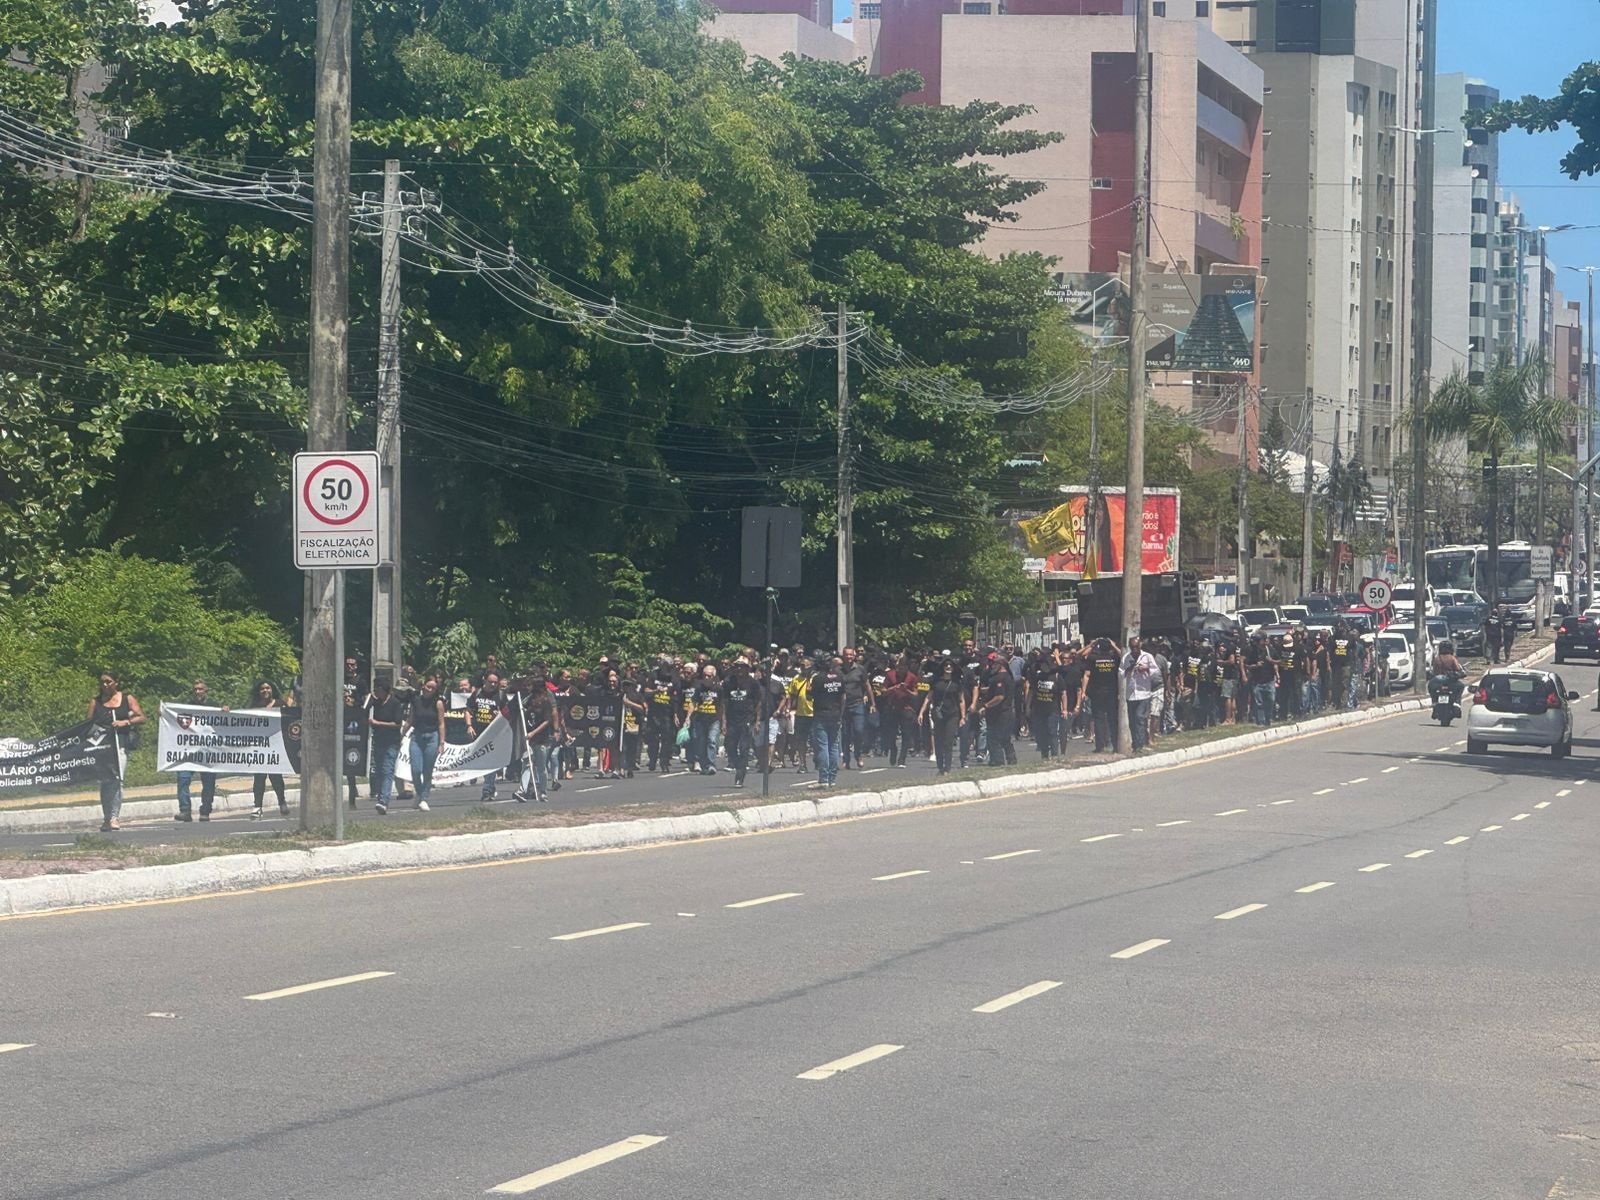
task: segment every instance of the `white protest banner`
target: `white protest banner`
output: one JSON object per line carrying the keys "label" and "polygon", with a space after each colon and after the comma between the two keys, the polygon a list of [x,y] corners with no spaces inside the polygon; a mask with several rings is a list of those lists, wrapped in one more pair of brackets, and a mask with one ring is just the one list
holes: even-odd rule
{"label": "white protest banner", "polygon": [[[511,765],[514,748],[514,730],[503,716],[499,716],[470,744],[441,744],[432,777],[432,785],[436,788],[446,788],[466,785],[475,782],[483,776],[503,769]],[[410,762],[411,732],[409,730],[400,745],[395,777],[410,782],[414,782]]]}
{"label": "white protest banner", "polygon": [[227,711],[213,707],[163,703],[160,711],[157,770],[168,772],[185,771],[218,774],[299,774],[300,765],[300,725],[298,708],[243,709]]}

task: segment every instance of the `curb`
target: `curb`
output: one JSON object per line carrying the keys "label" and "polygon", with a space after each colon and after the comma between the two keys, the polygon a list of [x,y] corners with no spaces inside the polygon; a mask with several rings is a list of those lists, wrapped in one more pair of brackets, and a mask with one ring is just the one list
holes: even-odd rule
{"label": "curb", "polygon": [[[857,792],[684,817],[650,818],[559,828],[543,828],[442,836],[407,842],[362,842],[261,855],[233,854],[173,865],[36,876],[0,882],[0,917],[248,889],[326,877],[628,848],[797,827],[965,801],[1024,795],[1102,782],[1219,757],[1313,733],[1361,725],[1430,707],[1427,698],[1413,698],[1380,708],[1351,710],[1285,725],[1253,730],[1220,741],[1113,762],[974,781],[905,786],[880,792]],[[1551,646],[1510,665],[1531,665],[1554,651]]]}
{"label": "curb", "polygon": [[[32,833],[98,829],[102,819],[98,803],[0,811],[0,833]],[[144,820],[171,818],[176,811],[176,800],[174,795],[158,800],[124,801],[120,817],[125,820]],[[247,792],[216,793],[213,809],[214,815],[232,815],[248,813],[254,806],[252,794]],[[286,801],[292,805],[298,804],[299,788],[286,789]],[[267,805],[276,813],[276,798],[269,788],[266,798]],[[198,791],[193,800],[198,811]]]}

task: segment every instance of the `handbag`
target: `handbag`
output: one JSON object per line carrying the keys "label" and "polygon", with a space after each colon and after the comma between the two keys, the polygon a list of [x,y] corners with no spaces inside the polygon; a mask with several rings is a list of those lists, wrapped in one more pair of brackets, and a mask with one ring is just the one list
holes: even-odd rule
{"label": "handbag", "polygon": [[680,727],[676,736],[675,743],[678,747],[685,747],[689,744],[690,738],[690,727],[686,724]]}

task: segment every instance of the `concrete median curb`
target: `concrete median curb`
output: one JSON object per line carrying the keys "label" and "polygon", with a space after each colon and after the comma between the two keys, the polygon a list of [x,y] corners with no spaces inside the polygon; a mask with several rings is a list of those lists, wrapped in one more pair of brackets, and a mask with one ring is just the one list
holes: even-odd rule
{"label": "concrete median curb", "polygon": [[[1360,725],[1429,708],[1426,698],[1414,698],[1381,707],[1340,712],[1291,724],[1247,731],[1235,737],[1131,759],[973,781],[906,786],[878,792],[855,792],[697,815],[444,836],[408,841],[362,842],[259,855],[232,854],[172,865],[37,876],[0,882],[0,917],[233,891],[320,878],[626,848],[785,829],[946,804],[1032,794],[1099,783],[1219,757],[1304,735]],[[1533,665],[1554,652],[1548,646],[1512,665]]]}

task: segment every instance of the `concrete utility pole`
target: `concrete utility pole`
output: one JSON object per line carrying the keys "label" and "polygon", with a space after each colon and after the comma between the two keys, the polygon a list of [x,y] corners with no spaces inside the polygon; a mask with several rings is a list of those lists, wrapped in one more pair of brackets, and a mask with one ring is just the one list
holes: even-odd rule
{"label": "concrete utility pole", "polygon": [[848,370],[847,316],[845,304],[841,299],[837,309],[837,390],[838,394],[837,467],[837,588],[836,650],[854,644],[853,545],[853,489],[850,442],[849,412],[850,402]]}
{"label": "concrete utility pole", "polygon": [[[1594,579],[1595,544],[1589,519],[1593,511],[1593,468],[1587,472],[1580,471],[1574,481],[1572,552],[1569,563],[1570,598],[1576,613],[1595,602]],[[1588,280],[1587,319],[1583,374],[1584,404],[1578,442],[1577,466],[1581,468],[1595,452],[1594,429],[1596,408],[1594,372],[1594,276],[1600,266],[1567,267],[1567,269],[1585,274]],[[1586,595],[1580,595],[1577,569],[1580,540],[1583,544],[1589,579]]]}
{"label": "concrete utility pole", "polygon": [[1250,514],[1248,488],[1250,473],[1248,455],[1246,416],[1247,387],[1241,383],[1237,387],[1238,462],[1237,469],[1238,509],[1237,540],[1237,567],[1239,606],[1246,604],[1248,600],[1250,552]]}
{"label": "concrete utility pole", "polygon": [[[351,0],[317,0],[312,281],[311,285],[310,384],[307,450],[330,452],[344,448],[347,410],[349,221]],[[300,826],[303,831],[334,823],[340,799],[342,764],[342,631],[343,571],[318,569],[307,572],[303,620],[302,667],[302,752]]]}
{"label": "concrete utility pole", "polygon": [[[1547,236],[1541,229],[1539,247],[1539,338],[1538,351],[1540,366],[1539,394],[1541,401],[1549,399],[1549,381],[1552,356],[1548,354],[1549,332],[1547,325],[1548,298],[1547,277]],[[1532,545],[1544,544],[1545,537],[1545,446],[1541,443],[1536,446],[1535,513],[1533,536],[1529,539]],[[1537,617],[1542,622],[1544,615],[1545,586],[1542,580],[1537,584],[1538,590]]]}
{"label": "concrete utility pole", "polygon": [[386,662],[398,669],[402,653],[402,547],[401,524],[402,436],[400,417],[401,382],[400,365],[400,265],[399,239],[403,217],[399,187],[399,161],[385,161],[381,239],[380,314],[378,357],[379,413],[375,447],[380,457],[380,505],[387,518],[386,544],[381,548],[383,564],[374,572],[371,619],[373,663]]}
{"label": "concrete utility pole", "polygon": [[[1126,649],[1129,639],[1138,631],[1142,618],[1142,524],[1144,481],[1146,314],[1145,275],[1151,182],[1149,144],[1151,100],[1150,39],[1150,0],[1134,0],[1136,87],[1132,141],[1135,173],[1129,279],[1130,297],[1130,332],[1127,378],[1127,459],[1124,513],[1123,562],[1122,646]],[[1117,725],[1118,753],[1131,753],[1131,735],[1125,709]]]}
{"label": "concrete utility pole", "polygon": [[1314,398],[1308,394],[1305,424],[1306,430],[1306,443],[1304,451],[1302,553],[1300,579],[1300,593],[1304,595],[1311,593],[1314,550],[1313,507],[1314,479]]}
{"label": "concrete utility pole", "polygon": [[[1416,208],[1413,219],[1415,270],[1416,371],[1412,399],[1412,498],[1411,561],[1414,643],[1419,658],[1425,642],[1426,596],[1426,433],[1425,410],[1431,390],[1433,229],[1435,151],[1431,133],[1418,138]],[[1436,113],[1437,0],[1423,0],[1421,121],[1422,128],[1433,132]],[[1412,691],[1421,693],[1429,663],[1413,663]]]}

